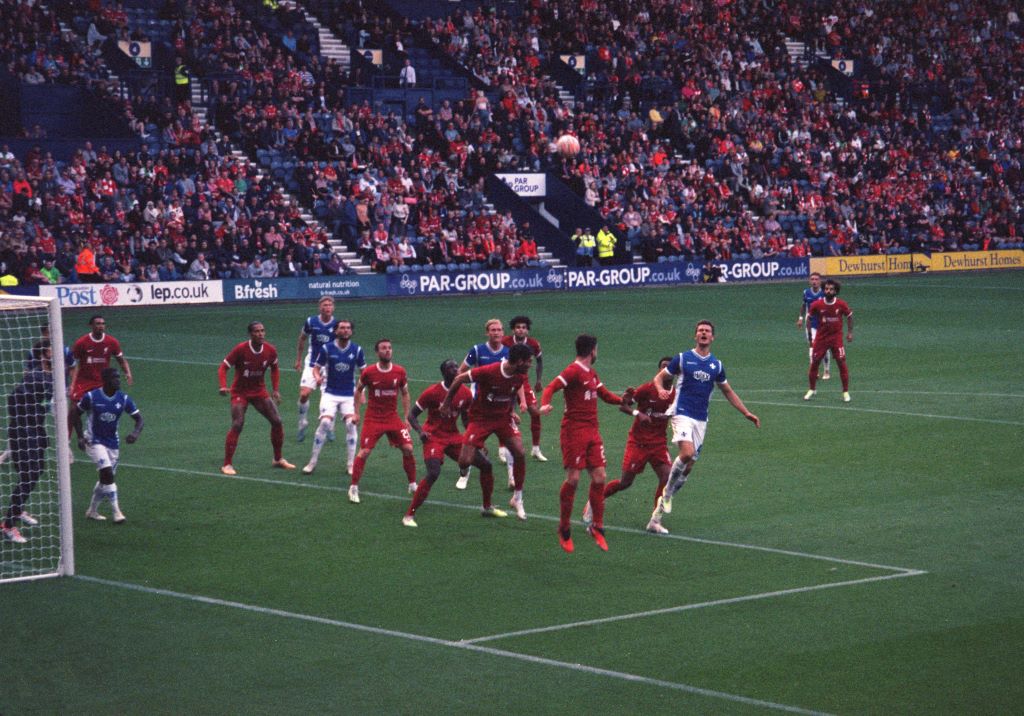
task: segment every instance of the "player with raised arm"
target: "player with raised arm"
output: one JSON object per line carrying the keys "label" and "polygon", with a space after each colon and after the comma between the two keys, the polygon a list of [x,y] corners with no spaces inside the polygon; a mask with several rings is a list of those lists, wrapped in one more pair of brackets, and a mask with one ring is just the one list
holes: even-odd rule
{"label": "player with raised arm", "polygon": [[673,439],[679,452],[672,464],[667,485],[652,515],[651,521],[660,524],[662,515],[672,513],[672,497],[686,482],[700,453],[707,427],[710,397],[716,383],[728,402],[759,428],[760,419],[748,410],[727,381],[723,364],[711,352],[710,348],[715,336],[715,327],[710,321],[702,320],[697,323],[695,331],[695,348],[678,354],[653,378],[660,399],[669,399],[673,378],[678,376],[675,400],[670,410]]}
{"label": "player with raised arm", "polygon": [[[620,411],[635,417],[630,428],[622,464],[621,478],[606,483],[604,490],[605,499],[632,486],[636,476],[642,472],[646,465],[650,464],[658,480],[654,496],[654,505],[657,505],[667,483],[671,467],[672,459],[669,453],[666,430],[669,421],[668,412],[675,398],[675,389],[665,398],[659,397],[657,386],[651,381],[637,388],[634,395],[635,405],[620,405]],[[668,530],[662,526],[660,520],[651,519],[646,526],[647,531],[658,534],[667,534]],[[592,510],[588,500],[583,516],[585,526],[592,521]],[[659,360],[658,368],[663,370],[671,361],[671,357],[664,357]]]}
{"label": "player with raised arm", "polygon": [[1,523],[3,539],[23,545],[27,540],[20,532],[18,524],[28,527],[39,525],[39,520],[23,509],[43,473],[46,462],[46,449],[49,444],[46,421],[49,403],[54,391],[54,381],[51,363],[51,347],[48,340],[40,340],[32,348],[30,361],[21,381],[7,397],[7,427],[8,449],[4,454],[11,456],[13,466],[18,476],[18,483],[11,492],[10,503]]}
{"label": "player with raised arm", "polygon": [[[378,361],[361,372],[355,391],[354,420],[358,422],[361,407],[365,399],[367,404],[360,449],[355,458],[348,495],[349,502],[360,503],[358,486],[368,457],[381,437],[386,435],[390,444],[401,451],[403,468],[407,478],[409,492],[414,493],[416,489],[416,466],[409,426],[404,417],[409,414],[411,401],[408,386],[407,373],[403,367],[393,362],[393,347],[390,339],[382,338],[374,345]],[[402,413],[397,413],[397,403],[400,395],[402,403]]]}
{"label": "player with raised arm", "polygon": [[[295,466],[282,457],[284,437],[283,425],[277,407],[282,402],[279,390],[280,372],[277,349],[265,339],[266,332],[263,322],[251,321],[247,327],[249,339],[236,345],[221,363],[218,370],[219,391],[222,396],[231,395],[231,424],[225,440],[224,461],[220,472],[232,476],[237,474],[232,462],[245,421],[245,414],[250,404],[270,422],[270,435],[273,452],[273,467],[293,470]],[[272,394],[268,394],[265,383],[265,374],[269,369],[271,376]],[[227,385],[227,373],[233,367],[235,375],[229,392]]]}
{"label": "player with raised arm", "polygon": [[850,403],[849,376],[843,339],[843,316],[847,323],[846,341],[853,342],[853,320],[852,311],[847,303],[838,297],[841,287],[840,283],[833,279],[827,279],[824,283],[824,297],[813,302],[808,310],[808,315],[816,318],[820,322],[813,346],[811,363],[808,373],[809,388],[803,400],[810,400],[815,394],[818,368],[824,357],[830,352],[835,357],[839,370],[842,383],[842,400]]}
{"label": "player with raised arm", "polygon": [[[525,344],[508,347],[508,357],[496,363],[460,372],[452,381],[441,407],[442,414],[454,415],[453,402],[460,386],[473,382],[477,387],[468,414],[469,420],[464,435],[464,442],[459,455],[460,468],[466,468],[473,463],[488,437],[493,434],[511,451],[514,467],[514,491],[511,502],[519,519],[526,520],[526,515],[523,503],[523,487],[525,480],[525,466],[523,444],[517,423],[520,418],[512,410],[522,391],[529,401],[536,401],[529,384],[529,370],[533,354]],[[490,462],[480,468],[480,480],[482,496],[482,516],[505,517],[507,513],[491,505],[494,483]]]}
{"label": "player with raised arm", "polygon": [[[120,508],[115,476],[119,460],[119,447],[118,422],[125,412],[133,418],[136,427],[126,438],[127,443],[132,444],[137,440],[143,428],[143,419],[141,413],[131,398],[120,391],[120,374],[116,368],[107,368],[102,371],[102,387],[89,391],[76,403],[71,406],[70,415],[78,441],[79,448],[85,451],[97,466],[100,478],[94,487],[86,518],[102,522],[106,518],[97,511],[104,499],[111,504],[113,522],[118,525],[127,520]],[[88,434],[83,433],[82,414],[90,414]]]}
{"label": "player with raised arm", "polygon": [[[538,340],[530,335],[532,321],[528,316],[521,315],[511,318],[510,323],[513,335],[505,335],[502,340],[504,345],[510,347],[516,344],[525,344],[534,352],[535,368],[536,373],[534,391],[539,394],[543,388],[542,378],[543,368],[542,348]],[[531,454],[534,459],[543,462],[547,461],[541,450],[540,444],[541,434],[541,420],[540,413],[535,409],[529,411],[530,419],[532,449]]]}
{"label": "player with raised arm", "polygon": [[[473,398],[471,391],[463,384],[456,389],[451,402],[449,414],[442,413],[441,408],[449,388],[458,374],[458,367],[454,360],[448,359],[439,366],[443,381],[434,384],[423,391],[408,414],[408,422],[412,430],[418,434],[423,444],[423,459],[428,473],[419,483],[411,503],[402,521],[405,526],[416,527],[415,515],[417,510],[426,500],[433,485],[439,477],[442,464],[446,455],[458,462],[464,438],[458,428],[457,419],[461,418],[464,424],[468,424],[468,411]],[[478,449],[472,461],[481,473],[491,470],[490,462]],[[418,418],[425,410],[428,416],[425,424],[421,428]]]}
{"label": "player with raised arm", "polygon": [[[505,334],[502,320],[495,318],[485,321],[485,329],[486,341],[475,345],[470,348],[459,367],[460,374],[474,367],[482,367],[498,363],[507,358],[509,346],[504,343]],[[507,465],[509,487],[514,488],[514,472],[513,467],[509,460],[509,455],[504,445],[499,445],[499,459]],[[469,469],[460,467],[461,473],[456,486],[460,489],[464,489],[468,483]],[[470,386],[471,390],[475,390],[475,386]]]}
{"label": "player with raised arm", "polygon": [[[295,370],[301,371],[298,406],[297,442],[303,442],[309,424],[308,415],[310,395],[319,385],[314,376],[313,368],[323,348],[336,339],[335,329],[338,322],[333,316],[335,306],[334,299],[330,296],[322,296],[318,303],[319,313],[306,318],[298,336]],[[349,438],[350,446],[350,454],[354,454],[356,447],[356,435],[352,434]]]}
{"label": "player with raised arm", "polygon": [[312,369],[315,384],[323,386],[319,406],[319,422],[314,438],[310,461],[301,471],[305,474],[311,474],[316,467],[321,450],[334,428],[336,416],[340,414],[346,427],[347,438],[347,473],[352,475],[357,446],[352,436],[358,434],[355,419],[354,396],[357,370],[361,371],[366,365],[363,349],[351,340],[354,328],[353,322],[343,318],[335,323],[335,339],[321,347]]}
{"label": "player with raised arm", "polygon": [[[796,323],[797,327],[803,326],[808,343],[809,363],[813,361],[813,345],[819,323],[818,317],[809,315],[809,307],[817,300],[824,297],[821,284],[822,278],[820,273],[815,272],[810,275],[809,282],[809,287],[803,290],[801,310]],[[823,380],[830,380],[830,357],[826,354],[824,362]]]}
{"label": "player with raised arm", "polygon": [[75,341],[72,348],[72,354],[75,360],[70,379],[71,387],[70,402],[77,402],[87,392],[103,385],[102,371],[108,367],[112,358],[117,360],[124,374],[125,380],[130,387],[134,382],[130,367],[118,340],[106,332],[106,323],[103,315],[92,315],[89,321],[90,331]]}
{"label": "player with raised arm", "polygon": [[540,413],[544,415],[552,411],[551,399],[558,390],[565,390],[565,408],[562,419],[560,441],[566,478],[560,489],[560,519],[558,529],[559,544],[567,552],[574,552],[570,528],[572,509],[581,471],[586,469],[590,475],[589,502],[593,519],[587,530],[601,550],[608,551],[603,527],[605,475],[606,460],[603,442],[599,433],[597,399],[613,405],[631,404],[633,391],[629,389],[621,396],[607,389],[600,380],[593,366],[597,359],[597,338],[588,334],[580,334],[575,340],[576,359],[545,387],[541,400]]}

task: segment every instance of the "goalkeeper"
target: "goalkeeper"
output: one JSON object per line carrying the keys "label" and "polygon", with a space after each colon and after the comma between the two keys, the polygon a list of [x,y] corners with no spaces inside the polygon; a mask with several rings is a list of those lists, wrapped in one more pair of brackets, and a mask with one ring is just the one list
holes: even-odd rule
{"label": "goalkeeper", "polygon": [[11,494],[10,503],[2,522],[2,533],[5,540],[21,544],[27,541],[18,528],[19,524],[23,526],[34,526],[39,523],[36,518],[24,511],[23,507],[38,483],[46,462],[45,452],[49,444],[46,427],[49,402],[53,395],[53,380],[50,342],[43,340],[37,342],[32,349],[32,363],[30,369],[26,371],[21,382],[7,398],[9,447],[11,459],[19,478],[18,483]]}

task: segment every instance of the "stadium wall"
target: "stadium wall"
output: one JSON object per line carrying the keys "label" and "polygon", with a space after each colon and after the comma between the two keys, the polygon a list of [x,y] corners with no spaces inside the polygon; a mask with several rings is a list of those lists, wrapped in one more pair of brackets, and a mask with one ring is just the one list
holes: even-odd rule
{"label": "stadium wall", "polygon": [[[283,278],[107,284],[68,284],[53,286],[7,288],[9,293],[58,297],[62,307],[90,307],[247,302],[314,299],[327,294],[339,298],[375,298],[545,291],[577,291],[698,284],[704,280],[704,266],[698,262],[670,261],[664,263],[585,268],[553,268],[474,272],[448,272],[414,271],[383,275],[355,275]],[[1024,250],[1000,251],[848,257],[717,262],[726,283],[806,279],[813,270],[836,277],[935,271],[956,271],[1024,268]]]}

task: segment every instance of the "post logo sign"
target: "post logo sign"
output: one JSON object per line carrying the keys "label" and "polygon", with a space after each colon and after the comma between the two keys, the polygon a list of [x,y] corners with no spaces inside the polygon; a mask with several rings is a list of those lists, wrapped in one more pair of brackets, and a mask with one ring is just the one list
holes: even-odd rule
{"label": "post logo sign", "polygon": [[222,283],[218,281],[179,281],[166,282],[87,284],[40,285],[39,296],[56,297],[62,307],[94,307],[181,304],[223,303]]}

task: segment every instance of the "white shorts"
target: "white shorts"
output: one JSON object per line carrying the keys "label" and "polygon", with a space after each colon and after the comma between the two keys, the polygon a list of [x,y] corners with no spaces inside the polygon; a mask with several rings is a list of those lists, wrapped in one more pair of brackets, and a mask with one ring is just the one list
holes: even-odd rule
{"label": "white shorts", "polygon": [[116,472],[119,458],[119,449],[113,449],[101,444],[89,444],[86,449],[87,454],[97,467],[100,470],[110,467]]}
{"label": "white shorts", "polygon": [[813,343],[817,333],[817,328],[811,326],[809,322],[804,325],[806,325],[806,332],[807,338],[809,343]]}
{"label": "white shorts", "polygon": [[321,394],[319,406],[319,415],[321,418],[328,417],[333,419],[339,411],[343,417],[354,413],[354,396],[338,396],[324,392]]}
{"label": "white shorts", "polygon": [[699,456],[705,435],[707,425],[707,421],[696,420],[688,416],[680,415],[676,415],[671,418],[671,425],[673,434],[672,439],[673,443],[686,442],[692,443],[694,447],[694,460]]}
{"label": "white shorts", "polygon": [[300,382],[300,388],[314,390],[319,387],[315,379],[312,366],[306,362],[301,375]]}

